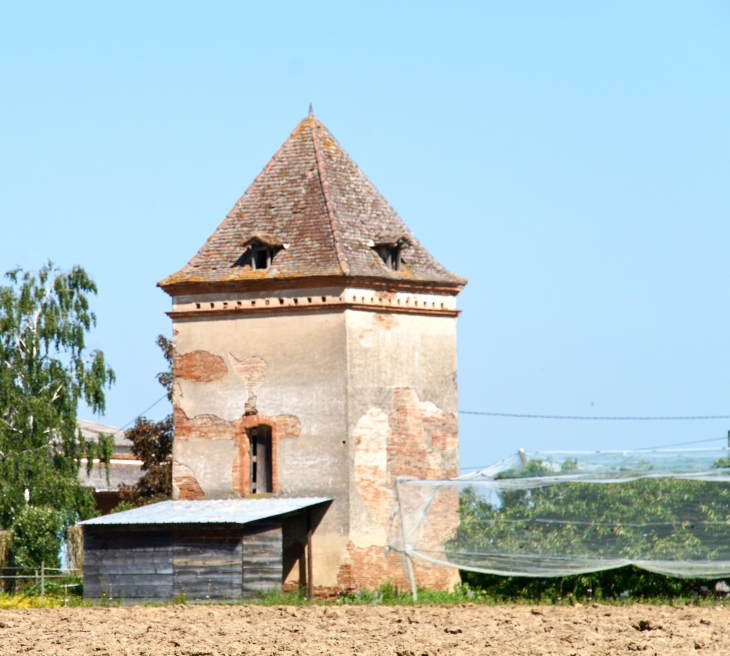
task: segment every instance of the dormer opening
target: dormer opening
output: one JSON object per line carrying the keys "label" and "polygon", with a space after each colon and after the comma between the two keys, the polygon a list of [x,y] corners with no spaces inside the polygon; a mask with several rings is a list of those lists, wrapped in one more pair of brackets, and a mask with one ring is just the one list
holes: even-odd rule
{"label": "dormer opening", "polygon": [[400,270],[401,259],[400,254],[400,247],[393,245],[382,245],[376,247],[376,251],[385,264],[387,268],[397,271]]}
{"label": "dormer opening", "polygon": [[396,236],[388,238],[382,238],[377,241],[372,242],[372,246],[383,262],[388,269],[396,271],[400,271],[403,263],[402,255],[402,251],[411,244],[402,236]]}
{"label": "dormer opening", "polygon": [[234,266],[244,267],[248,266],[253,270],[263,270],[271,268],[274,258],[279,251],[282,250],[283,246],[270,243],[255,237],[244,244],[245,249],[243,253],[234,264]]}

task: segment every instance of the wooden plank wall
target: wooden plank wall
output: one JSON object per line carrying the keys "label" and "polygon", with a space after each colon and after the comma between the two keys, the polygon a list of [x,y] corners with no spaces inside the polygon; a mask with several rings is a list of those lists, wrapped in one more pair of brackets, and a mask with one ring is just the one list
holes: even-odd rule
{"label": "wooden plank wall", "polygon": [[281,520],[264,520],[244,525],[243,544],[243,582],[242,593],[244,597],[256,596],[261,592],[281,590],[283,574],[283,556],[282,525]]}
{"label": "wooden plank wall", "polygon": [[183,595],[190,601],[221,600],[257,596],[261,591],[281,590],[283,573],[282,525],[280,520],[264,520],[241,527],[228,527],[205,525],[190,525],[174,529],[158,527],[118,527],[92,526],[84,528],[84,597],[90,599],[108,598],[120,601],[163,600]]}
{"label": "wooden plank wall", "polygon": [[134,600],[158,600],[169,599],[173,593],[173,582],[172,535],[170,531],[141,531],[128,527],[114,530],[84,527],[84,598],[99,599],[105,596],[115,601]]}
{"label": "wooden plank wall", "polygon": [[188,600],[220,600],[240,598],[242,593],[242,531],[240,527],[225,530],[211,530],[201,526],[199,529],[192,529],[173,532],[173,591],[176,596],[184,594]]}

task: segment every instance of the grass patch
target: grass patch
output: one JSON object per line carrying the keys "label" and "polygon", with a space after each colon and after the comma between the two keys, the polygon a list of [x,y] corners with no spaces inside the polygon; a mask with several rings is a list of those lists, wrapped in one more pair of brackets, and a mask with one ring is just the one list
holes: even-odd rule
{"label": "grass patch", "polygon": [[[592,575],[573,576],[562,579],[537,579],[473,575],[462,571],[462,582],[449,592],[430,589],[418,589],[418,606],[475,604],[486,605],[532,605],[536,604],[562,606],[596,603],[615,605],[649,604],[679,606],[712,606],[730,603],[730,594],[715,589],[715,582],[677,579],[626,568]],[[254,598],[201,601],[188,599],[183,593],[170,600],[148,601],[140,605],[157,607],[183,604],[216,605],[309,606],[413,606],[410,591],[387,582],[376,590],[364,589],[339,594],[333,598],[308,600],[303,590],[265,592]],[[68,576],[63,579],[46,581],[46,595],[41,599],[38,587],[31,582],[14,594],[0,593],[0,609],[39,608],[56,608],[62,606],[92,606],[113,607],[127,604],[123,598],[93,600],[83,600],[83,586],[81,577]]]}

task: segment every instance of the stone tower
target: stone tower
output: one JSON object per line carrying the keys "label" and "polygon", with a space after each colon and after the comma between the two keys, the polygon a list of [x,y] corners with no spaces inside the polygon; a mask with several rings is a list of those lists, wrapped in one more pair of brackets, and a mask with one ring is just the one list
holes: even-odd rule
{"label": "stone tower", "polygon": [[[399,555],[385,553],[396,476],[443,478],[458,474],[456,296],[467,282],[444,268],[429,254],[330,133],[310,112],[262,171],[197,254],[181,270],[158,283],[171,297],[175,357],[173,486],[177,499],[229,498],[258,494],[329,497],[334,500],[314,532],[314,582],[319,589],[374,588],[387,580],[406,585]],[[418,584],[446,588],[455,583],[454,570],[417,570]],[[285,566],[287,582],[295,584],[305,570],[294,545]]]}

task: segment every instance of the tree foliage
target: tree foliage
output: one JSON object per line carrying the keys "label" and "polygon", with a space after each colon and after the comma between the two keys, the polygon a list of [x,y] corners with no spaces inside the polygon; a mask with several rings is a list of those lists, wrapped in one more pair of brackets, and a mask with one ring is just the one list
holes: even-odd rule
{"label": "tree foliage", "polygon": [[13,554],[14,566],[27,570],[37,568],[42,562],[47,567],[56,568],[60,566],[60,553],[63,536],[63,513],[49,506],[35,506],[29,505],[20,509],[14,521],[10,547]]}
{"label": "tree foliage", "polygon": [[[460,524],[453,539],[445,547],[452,553],[488,554],[495,553],[509,556],[594,558],[678,561],[727,560],[730,554],[727,537],[730,532],[730,483],[658,477],[637,479],[619,483],[568,482],[524,489],[502,489],[497,504],[486,499],[471,485],[463,489],[460,496]],[[462,574],[463,579],[473,585],[484,586],[508,598],[559,597],[569,595],[604,597],[617,597],[623,594],[646,597],[686,595],[708,583],[704,580],[679,579],[644,571],[634,567],[561,578],[504,577],[468,572]],[[549,472],[540,461],[531,461],[520,475],[538,476]],[[714,467],[728,467],[727,458],[716,462]],[[569,471],[572,463],[568,460],[563,468]],[[515,473],[505,472],[502,477],[511,477]]]}
{"label": "tree foliage", "polygon": [[[11,284],[0,286],[0,528],[18,527],[19,535],[28,533],[18,522],[31,522],[31,517],[59,517],[62,524],[71,525],[78,519],[92,516],[95,508],[92,493],[81,485],[77,473],[84,457],[91,468],[95,456],[108,463],[112,448],[111,437],[93,443],[85,440],[76,426],[78,402],[83,399],[94,412],[103,412],[105,405],[104,389],[114,381],[113,371],[107,366],[102,351],[87,351],[85,336],[96,323],[96,318],[89,305],[88,296],[97,292],[96,284],[80,266],[63,273],[49,262],[36,273],[13,270],[5,275]],[[47,510],[29,511],[28,506]]]}
{"label": "tree foliage", "polygon": [[[137,418],[132,428],[126,431],[125,437],[132,442],[131,450],[142,462],[142,468],[145,473],[134,486],[124,486],[121,491],[123,504],[122,508],[132,507],[170,498],[172,493],[172,474],[171,460],[174,429],[172,414],[168,414],[162,421],[155,422],[143,417]],[[172,372],[173,354],[171,341],[162,335],[158,335],[157,342],[168,364],[168,369],[158,374],[156,378],[166,391],[168,400],[172,402],[173,377]]]}

